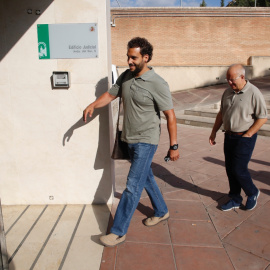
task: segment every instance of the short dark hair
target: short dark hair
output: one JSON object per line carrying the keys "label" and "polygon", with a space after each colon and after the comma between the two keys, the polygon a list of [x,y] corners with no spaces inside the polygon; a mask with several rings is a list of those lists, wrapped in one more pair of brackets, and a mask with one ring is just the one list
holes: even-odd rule
{"label": "short dark hair", "polygon": [[153,46],[149,43],[147,39],[139,37],[136,37],[132,39],[128,42],[127,48],[129,49],[132,48],[140,48],[140,52],[142,56],[146,55],[146,53],[149,57],[148,63],[152,59],[153,51]]}

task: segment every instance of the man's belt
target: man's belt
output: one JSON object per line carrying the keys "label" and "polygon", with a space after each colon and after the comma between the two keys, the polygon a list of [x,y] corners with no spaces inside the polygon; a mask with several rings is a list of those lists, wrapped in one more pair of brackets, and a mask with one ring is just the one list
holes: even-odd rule
{"label": "man's belt", "polygon": [[222,131],[226,133],[224,134],[233,135],[242,135],[246,133],[246,131],[242,132],[233,132],[228,130],[224,130]]}

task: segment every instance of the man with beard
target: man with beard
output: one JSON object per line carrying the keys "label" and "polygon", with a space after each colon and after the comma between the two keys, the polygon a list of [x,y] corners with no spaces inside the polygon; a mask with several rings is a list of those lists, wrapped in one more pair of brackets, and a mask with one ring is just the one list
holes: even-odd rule
{"label": "man with beard", "polygon": [[248,170],[248,166],[256,141],[258,131],[267,120],[267,108],[263,96],[258,88],[245,79],[245,68],[240,64],[234,64],[227,70],[227,81],[230,87],[224,91],[221,101],[221,107],[209,138],[210,145],[215,145],[216,134],[223,123],[225,135],[224,142],[225,165],[230,187],[229,195],[230,200],[220,207],[222,211],[228,211],[240,207],[242,203],[241,188],[245,192],[247,199],[245,207],[246,210],[253,210],[256,206],[258,197],[260,193],[259,189],[254,184]]}
{"label": "man with beard", "polygon": [[169,218],[169,212],[153,175],[151,167],[152,160],[157,148],[160,134],[160,111],[163,111],[166,118],[170,141],[168,153],[170,160],[175,161],[179,158],[179,153],[177,141],[177,130],[176,119],[173,107],[171,95],[168,84],[147,64],[152,58],[153,47],[146,39],[138,37],[128,41],[127,52],[127,61],[130,68],[122,73],[116,82],[109,91],[105,93],[92,103],[84,110],[83,117],[84,121],[87,122],[87,116],[92,116],[94,109],[102,107],[108,104],[117,97],[121,97],[123,101],[124,114],[123,127],[121,139],[128,143],[131,165],[127,180],[126,188],[122,195],[115,215],[114,222],[109,235],[101,236],[100,240],[103,245],[112,247],[125,241],[127,232],[131,219],[140,199],[141,194],[144,188],[150,198],[154,211],[154,216],[148,218],[144,221],[144,225],[149,226],[153,226]]}

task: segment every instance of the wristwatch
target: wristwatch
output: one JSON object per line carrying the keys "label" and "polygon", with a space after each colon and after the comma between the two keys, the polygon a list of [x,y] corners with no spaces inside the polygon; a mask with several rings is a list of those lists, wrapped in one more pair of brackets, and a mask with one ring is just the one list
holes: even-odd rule
{"label": "wristwatch", "polygon": [[177,150],[178,148],[178,144],[173,144],[175,145],[170,146],[170,150]]}

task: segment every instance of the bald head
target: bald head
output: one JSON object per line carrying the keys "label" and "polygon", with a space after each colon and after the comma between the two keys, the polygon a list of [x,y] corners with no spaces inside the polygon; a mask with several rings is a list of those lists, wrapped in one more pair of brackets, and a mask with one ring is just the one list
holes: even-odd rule
{"label": "bald head", "polygon": [[238,76],[242,75],[245,76],[245,69],[243,65],[239,64],[234,64],[230,66],[227,72],[227,73],[234,74]]}
{"label": "bald head", "polygon": [[227,79],[228,83],[233,90],[237,92],[243,89],[246,84],[245,75],[245,69],[243,65],[239,64],[234,64],[230,66],[227,72]]}

